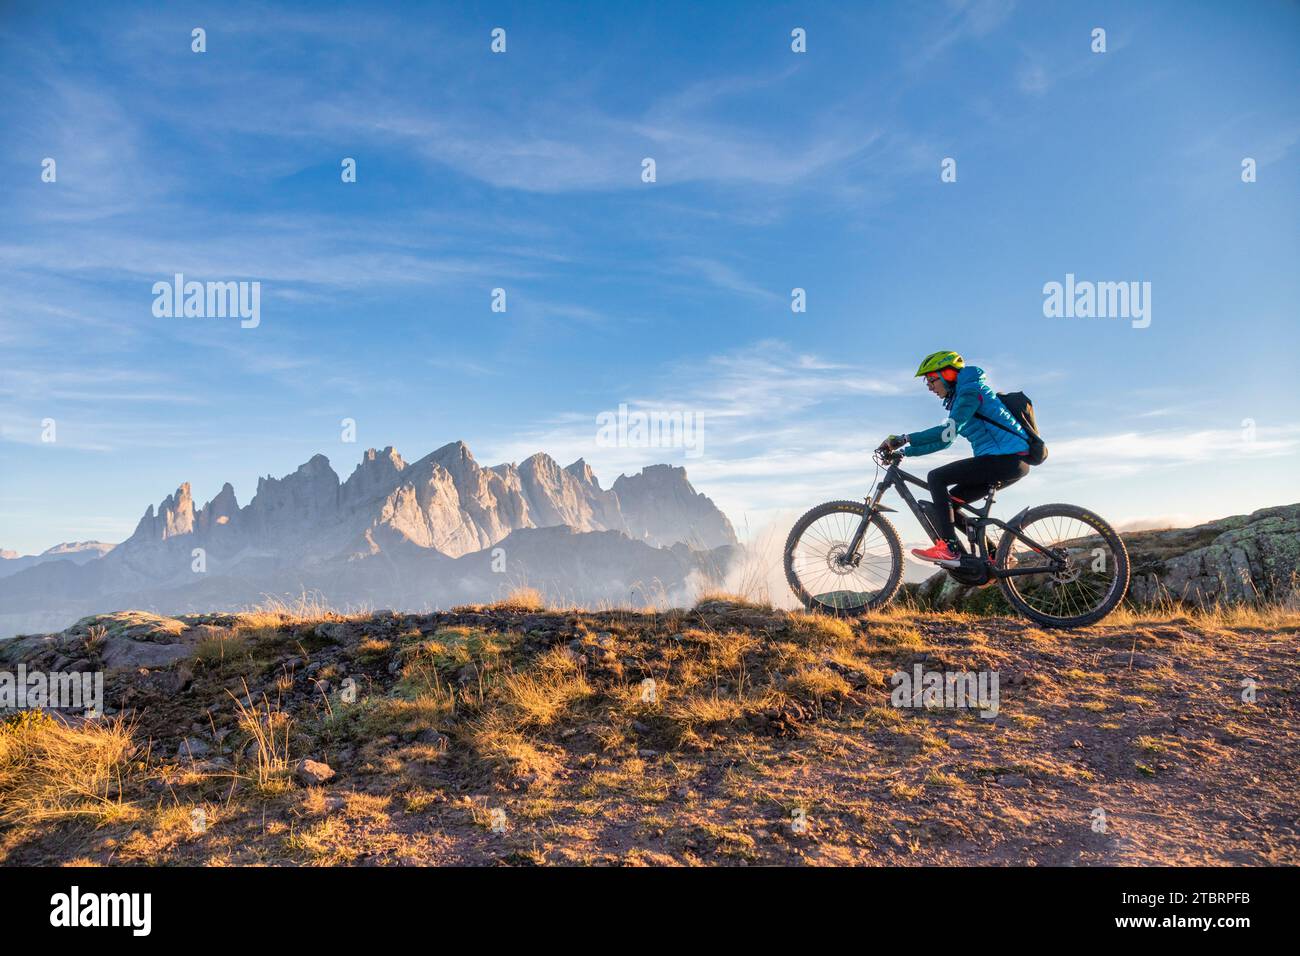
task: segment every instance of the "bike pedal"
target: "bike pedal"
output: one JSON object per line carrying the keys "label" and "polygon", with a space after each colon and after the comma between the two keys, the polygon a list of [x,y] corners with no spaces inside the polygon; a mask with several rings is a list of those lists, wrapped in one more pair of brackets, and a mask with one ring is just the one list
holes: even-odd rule
{"label": "bike pedal", "polygon": [[960,558],[953,560],[940,560],[933,562],[937,565],[941,567],[954,569],[962,567],[962,561]]}

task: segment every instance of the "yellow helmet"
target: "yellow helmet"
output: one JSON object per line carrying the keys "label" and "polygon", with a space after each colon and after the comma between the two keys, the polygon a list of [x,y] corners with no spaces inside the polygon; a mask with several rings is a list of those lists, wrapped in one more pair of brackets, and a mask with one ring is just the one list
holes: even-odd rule
{"label": "yellow helmet", "polygon": [[918,377],[947,368],[960,369],[964,367],[964,361],[961,355],[953,351],[937,351],[925,357],[922,361],[914,377]]}

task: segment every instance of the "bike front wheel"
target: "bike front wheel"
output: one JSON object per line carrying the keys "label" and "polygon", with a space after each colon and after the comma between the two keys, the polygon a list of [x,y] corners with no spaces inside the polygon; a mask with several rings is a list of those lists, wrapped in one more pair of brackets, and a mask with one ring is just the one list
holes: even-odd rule
{"label": "bike front wheel", "polygon": [[847,556],[848,548],[865,512],[864,502],[834,501],[817,506],[801,517],[790,531],[784,550],[784,567],[788,583],[805,608],[842,617],[857,616],[887,605],[900,588],[903,569],[902,543],[895,528],[883,515],[873,512],[855,556]]}
{"label": "bike front wheel", "polygon": [[1122,601],[1128,591],[1130,572],[1129,556],[1121,538],[1107,522],[1087,509],[1065,504],[1050,504],[1030,509],[1015,529],[1037,547],[1008,532],[1002,535],[997,552],[996,565],[999,570],[1042,568],[1041,572],[999,578],[999,584],[1006,599],[1017,611],[1046,626],[1064,628],[1083,627],[1100,621]]}

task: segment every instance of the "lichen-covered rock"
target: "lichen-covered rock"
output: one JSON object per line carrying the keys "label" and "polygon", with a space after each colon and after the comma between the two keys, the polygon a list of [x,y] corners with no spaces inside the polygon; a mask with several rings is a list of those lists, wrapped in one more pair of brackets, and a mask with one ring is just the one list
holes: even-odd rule
{"label": "lichen-covered rock", "polygon": [[[1179,531],[1141,532],[1125,536],[1132,564],[1130,593],[1135,601],[1144,603],[1170,598],[1198,604],[1236,603],[1258,599],[1284,601],[1294,596],[1300,573],[1300,504],[1262,509],[1247,516],[1238,516]],[[1192,546],[1180,553],[1175,549],[1184,541]]]}
{"label": "lichen-covered rock", "polygon": [[82,670],[90,668],[110,670],[163,668],[192,656],[198,642],[220,631],[219,621],[234,620],[228,615],[193,615],[182,617],[168,617],[137,610],[131,610],[85,617],[63,631],[53,634],[24,636],[0,643],[0,663],[22,663],[55,671]]}
{"label": "lichen-covered rock", "polygon": [[911,599],[925,609],[948,610],[958,609],[980,613],[1011,614],[1011,609],[994,581],[981,586],[963,585],[946,572],[938,572],[918,585],[908,586]]}

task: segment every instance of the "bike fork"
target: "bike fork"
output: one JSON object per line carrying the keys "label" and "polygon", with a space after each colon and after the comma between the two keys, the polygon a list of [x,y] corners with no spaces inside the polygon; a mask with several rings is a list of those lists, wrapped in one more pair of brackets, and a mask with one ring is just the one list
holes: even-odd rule
{"label": "bike fork", "polygon": [[864,538],[872,516],[879,501],[885,490],[884,488],[877,488],[874,494],[866,498],[864,502],[865,506],[864,514],[854,534],[849,541],[843,560],[847,562],[856,562],[858,550]]}

